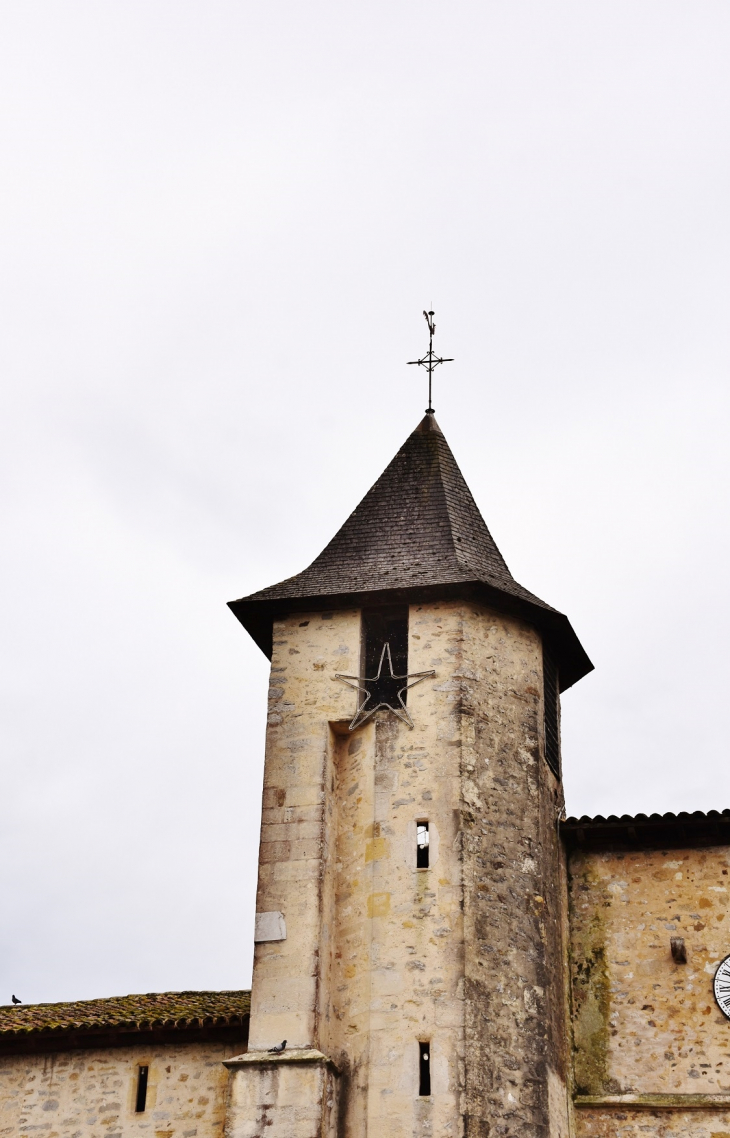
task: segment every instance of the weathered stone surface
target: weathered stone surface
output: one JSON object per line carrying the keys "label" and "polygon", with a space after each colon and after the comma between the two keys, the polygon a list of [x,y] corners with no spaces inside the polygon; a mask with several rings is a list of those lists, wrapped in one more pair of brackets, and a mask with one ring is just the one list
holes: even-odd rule
{"label": "weathered stone surface", "polygon": [[[258,896],[258,909],[282,911],[287,922],[287,942],[257,945],[252,995],[251,1048],[267,1048],[285,1037],[293,1047],[317,1047],[341,1068],[340,1135],[352,1138],[368,1133],[408,1136],[567,1136],[566,1062],[567,1052],[563,880],[556,824],[563,798],[542,754],[542,646],[535,629],[476,604],[449,601],[410,607],[409,671],[435,670],[436,676],[408,692],[414,730],[384,711],[352,733],[346,729],[354,711],[352,691],[334,680],[335,672],[357,672],[360,646],[360,613],[295,614],[275,624],[272,680],[277,708],[268,729],[264,792],[265,824]],[[420,1040],[430,1042],[432,1095],[417,1094]],[[416,869],[416,821],[430,822],[430,868]],[[262,1096],[251,1084],[240,1102]]]}
{"label": "weathered stone surface", "polygon": [[577,1133],[580,1138],[655,1138],[730,1138],[730,1111],[703,1111],[667,1109],[646,1110],[625,1107],[610,1109],[588,1109],[582,1108],[577,1111]]}
{"label": "weathered stone surface", "polygon": [[[45,1138],[118,1138],[136,1135],[159,1138],[221,1138],[225,1119],[228,1074],[222,1061],[241,1050],[242,1044],[206,1043],[202,1042],[143,1047],[128,1047],[61,1052],[44,1055],[0,1055],[0,1135],[40,1134]],[[149,1065],[147,1103],[144,1113],[135,1113],[139,1065]]]}
{"label": "weathered stone surface", "polygon": [[314,1049],[297,1049],[294,1053],[275,1056],[259,1052],[242,1056],[241,1061],[233,1060],[229,1065],[232,1069],[225,1138],[336,1138],[337,1112],[337,1074],[324,1055]]}
{"label": "weathered stone surface", "polygon": [[[570,860],[571,923],[576,1090],[579,1094],[597,1096],[664,1096],[666,1107],[654,1111],[604,1106],[578,1108],[579,1132],[587,1135],[642,1134],[671,1135],[685,1133],[716,1136],[729,1131],[727,1116],[710,1107],[695,1110],[683,1131],[682,1096],[730,1094],[730,1023],[716,1006],[711,984],[718,962],[730,952],[728,905],[730,886],[730,848],[719,847],[689,850],[573,853]],[[688,963],[678,965],[671,956],[671,937],[684,937]]]}
{"label": "weathered stone surface", "polygon": [[347,687],[333,680],[334,672],[356,670],[359,659],[359,612],[351,610],[324,614],[298,614],[277,623],[274,639],[271,687],[276,690],[276,712],[269,715],[264,776],[264,808],[283,812],[275,822],[275,840],[267,841],[266,825],[262,834],[257,911],[281,911],[287,924],[287,939],[283,942],[255,946],[250,1048],[263,1050],[286,1038],[292,1047],[307,1047],[317,1042],[316,1017],[321,974],[320,954],[322,897],[325,884],[327,817],[333,806],[328,792],[331,780],[330,722],[346,721],[351,704]]}
{"label": "weathered stone surface", "polygon": [[[718,962],[730,952],[730,849],[722,847],[696,850],[640,851],[633,853],[574,853],[571,858],[572,947],[577,1091],[584,1094],[661,1093],[730,1093],[730,1024],[714,1001],[712,982]],[[688,963],[678,964],[671,958],[670,937],[684,937]]]}
{"label": "weathered stone surface", "polygon": [[566,1047],[566,997],[563,938],[565,920],[557,820],[563,796],[543,757],[542,652],[540,638],[534,628],[469,605],[462,610],[461,649],[455,674],[460,680],[457,710],[461,745],[460,768],[462,795],[460,818],[463,870],[466,1083],[464,1102],[466,1135],[567,1135]]}

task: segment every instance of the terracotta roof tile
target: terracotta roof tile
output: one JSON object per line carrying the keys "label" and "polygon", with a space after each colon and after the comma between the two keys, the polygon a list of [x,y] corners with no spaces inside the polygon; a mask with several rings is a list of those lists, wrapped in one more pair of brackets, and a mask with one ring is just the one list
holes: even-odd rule
{"label": "terracotta roof tile", "polygon": [[197,991],[154,993],[71,1002],[9,1005],[0,1006],[0,1039],[32,1033],[111,1030],[143,1031],[157,1028],[176,1029],[242,1023],[250,1009],[250,991]]}
{"label": "terracotta roof tile", "polygon": [[599,849],[684,848],[706,847],[713,845],[730,845],[730,809],[688,812],[623,815],[569,817],[561,822],[560,828],[564,839],[571,848]]}

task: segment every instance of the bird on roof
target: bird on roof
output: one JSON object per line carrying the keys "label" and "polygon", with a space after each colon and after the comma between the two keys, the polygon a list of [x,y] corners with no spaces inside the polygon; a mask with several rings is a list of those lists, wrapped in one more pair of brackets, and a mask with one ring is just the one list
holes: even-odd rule
{"label": "bird on roof", "polygon": [[12,999],[12,1003],[15,1005],[22,1003],[22,1002],[14,993],[11,998]]}
{"label": "bird on roof", "polygon": [[269,1049],[268,1048],[269,1053],[280,1054],[285,1050],[287,1041],[288,1040],[284,1039],[281,1044],[276,1045]]}

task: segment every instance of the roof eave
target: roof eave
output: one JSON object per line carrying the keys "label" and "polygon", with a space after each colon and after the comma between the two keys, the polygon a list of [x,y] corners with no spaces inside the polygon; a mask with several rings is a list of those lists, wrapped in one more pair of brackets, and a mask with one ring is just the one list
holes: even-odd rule
{"label": "roof eave", "polygon": [[717,810],[658,814],[644,814],[601,817],[571,817],[561,822],[560,829],[563,841],[568,849],[604,851],[612,851],[672,848],[698,848],[730,845],[730,809]]}
{"label": "roof eave", "polygon": [[322,595],[265,600],[246,597],[228,602],[228,606],[265,655],[270,659],[272,654],[272,622],[290,612],[305,612],[335,610],[393,603],[417,604],[449,599],[471,599],[479,601],[497,610],[522,619],[536,627],[546,639],[558,665],[561,691],[567,690],[594,668],[566,615],[477,580]]}
{"label": "roof eave", "polygon": [[41,1054],[77,1050],[85,1050],[141,1046],[179,1044],[194,1042],[225,1042],[233,1044],[246,1043],[248,1036],[249,1013],[245,1013],[235,1020],[232,1016],[210,1024],[189,1024],[179,1027],[149,1026],[145,1028],[123,1025],[90,1027],[82,1028],[66,1026],[50,1029],[7,1031],[0,1033],[0,1054]]}

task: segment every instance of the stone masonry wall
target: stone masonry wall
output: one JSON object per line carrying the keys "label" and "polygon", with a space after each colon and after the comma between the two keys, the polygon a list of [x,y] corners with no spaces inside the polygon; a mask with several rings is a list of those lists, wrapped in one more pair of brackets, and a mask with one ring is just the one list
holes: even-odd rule
{"label": "stone masonry wall", "polygon": [[[168,1138],[220,1138],[224,1128],[228,1075],[223,1060],[245,1049],[243,1040],[240,1044],[206,1043],[68,1051],[43,1055],[0,1055],[0,1137],[7,1138],[30,1134],[42,1138]],[[146,1112],[135,1113],[138,1065],[149,1065]]]}
{"label": "stone masonry wall", "polygon": [[[730,1024],[715,1004],[711,982],[718,964],[730,951],[730,848],[589,853],[574,852],[570,859],[571,942],[575,1052],[575,1084],[578,1097],[601,1100],[578,1108],[579,1134],[605,1138],[609,1135],[676,1135],[689,1133],[704,1138],[723,1138],[730,1133]],[[688,963],[676,964],[671,956],[670,937],[684,937]],[[698,1109],[697,1096],[707,1096],[704,1109]],[[624,1103],[610,1102],[616,1096],[624,1096]]]}
{"label": "stone masonry wall", "polygon": [[[407,703],[415,724],[413,731],[386,711],[350,734],[356,694],[334,678],[336,672],[359,674],[359,612],[296,614],[275,624],[265,776],[258,910],[284,912],[288,939],[256,946],[249,1047],[256,1051],[287,1037],[289,1046],[319,1048],[341,1068],[341,1138],[461,1138],[563,1138],[567,1135],[564,917],[556,820],[562,797],[542,752],[542,650],[539,635],[528,626],[471,603],[445,602],[410,607],[409,672],[435,669],[435,676],[410,690]],[[418,1044],[425,1039],[431,1046],[432,1095],[418,1095]],[[416,823],[428,820],[432,841],[430,869],[416,869]],[[258,1078],[250,1071],[236,1073],[235,1078]]]}
{"label": "stone masonry wall", "polygon": [[[458,605],[412,607],[409,625],[409,672],[435,670],[436,676],[410,689],[407,704],[414,723],[413,730],[389,713],[380,713],[361,729],[336,736],[333,763],[337,838],[328,1007],[323,1027],[332,1057],[343,1067],[343,1133],[349,1137],[387,1134],[391,1138],[460,1136],[463,1074],[463,930],[459,822],[459,737],[451,733],[458,690],[452,676],[461,642],[462,613]],[[430,1042],[431,1096],[419,1097],[419,1040]],[[416,822],[429,821],[429,868],[416,868]]]}
{"label": "stone masonry wall", "polygon": [[330,826],[325,812],[331,808],[331,722],[346,722],[353,716],[352,690],[333,679],[334,673],[356,673],[359,665],[360,635],[359,611],[350,610],[326,613],[296,614],[277,622],[274,627],[265,764],[257,905],[257,912],[281,911],[286,920],[287,940],[255,945],[249,1041],[249,1050],[266,1049],[286,1038],[290,1047],[312,1047],[318,1036],[317,1017],[320,995],[322,921]]}
{"label": "stone masonry wall", "polygon": [[461,812],[465,929],[466,1068],[465,1131],[468,1137],[568,1138],[566,988],[564,961],[565,899],[557,825],[563,793],[544,759],[541,639],[534,629],[520,622],[470,605],[465,611],[460,666],[454,677],[460,688],[462,806]]}

